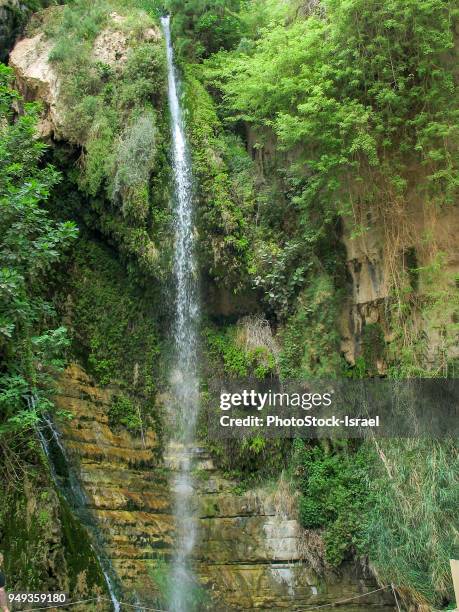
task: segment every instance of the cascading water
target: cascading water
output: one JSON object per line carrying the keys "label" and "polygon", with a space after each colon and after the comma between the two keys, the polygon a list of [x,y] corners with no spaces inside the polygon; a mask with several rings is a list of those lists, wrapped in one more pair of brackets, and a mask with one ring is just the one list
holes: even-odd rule
{"label": "cascading water", "polygon": [[[103,544],[99,533],[92,517],[87,509],[87,500],[86,495],[73,470],[61,440],[60,434],[49,416],[44,414],[36,429],[38,437],[49,464],[51,474],[56,488],[62,492],[67,502],[77,516],[80,522],[85,525],[91,535],[91,539],[94,545],[92,547],[96,555],[107,586],[114,612],[120,612],[121,605],[116,595],[115,583],[112,577],[113,571],[109,560],[103,553]],[[59,463],[64,465],[68,484],[67,488],[63,484],[63,479],[60,473]],[[30,407],[35,408],[35,397],[26,397]],[[59,455],[58,460],[55,455]]]}
{"label": "cascading water", "polygon": [[199,305],[193,230],[193,203],[191,170],[178,94],[178,76],[175,68],[171,41],[169,17],[162,17],[162,24],[166,42],[168,77],[168,92],[171,126],[175,212],[175,246],[174,269],[176,288],[176,303],[174,329],[174,339],[175,349],[172,388],[176,408],[177,432],[175,441],[178,449],[178,471],[173,485],[175,506],[174,511],[176,534],[176,551],[173,560],[169,606],[172,612],[186,612],[193,607],[194,578],[190,568],[190,556],[194,547],[197,529],[193,509],[193,481],[191,472],[193,453],[193,444],[199,404],[197,365],[197,338],[199,318]]}

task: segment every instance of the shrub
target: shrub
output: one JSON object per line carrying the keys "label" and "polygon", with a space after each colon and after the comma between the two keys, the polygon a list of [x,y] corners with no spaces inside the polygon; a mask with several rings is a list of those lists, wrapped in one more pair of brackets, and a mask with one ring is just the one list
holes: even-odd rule
{"label": "shrub", "polygon": [[108,412],[109,423],[110,427],[115,428],[122,426],[132,432],[137,432],[141,430],[143,424],[140,410],[140,406],[135,404],[131,399],[124,395],[119,395],[113,399]]}
{"label": "shrub", "polygon": [[150,113],[144,113],[132,124],[127,127],[123,136],[118,145],[115,156],[111,192],[113,201],[121,206],[124,215],[139,220],[145,219],[149,210],[148,187],[149,176],[153,170],[156,156],[156,131],[154,115]]}
{"label": "shrub", "polygon": [[354,451],[350,448],[344,452],[330,451],[321,445],[309,446],[303,441],[296,440],[294,444],[293,467],[302,495],[299,505],[299,514],[302,525],[308,529],[324,528],[324,539],[326,547],[326,558],[333,565],[339,565],[350,551],[360,553],[366,551],[367,537],[368,514],[372,504],[372,496],[368,481],[369,463],[366,451],[363,447]]}

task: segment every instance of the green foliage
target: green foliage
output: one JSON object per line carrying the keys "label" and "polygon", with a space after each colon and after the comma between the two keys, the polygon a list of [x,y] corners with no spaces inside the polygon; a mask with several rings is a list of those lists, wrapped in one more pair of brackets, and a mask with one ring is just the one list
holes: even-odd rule
{"label": "green foliage", "polygon": [[[321,4],[322,10],[299,12],[295,18],[286,2],[253,3],[243,17],[252,36],[231,52],[220,52],[205,62],[204,80],[217,102],[218,113],[228,127],[240,132],[243,124],[264,176],[253,209],[257,211],[256,228],[246,233],[253,246],[248,268],[267,308],[281,323],[280,375],[290,378],[333,375],[342,371],[337,323],[340,289],[345,277],[337,242],[340,231],[336,219],[356,206],[390,215],[392,204],[408,209],[413,200],[450,205],[457,199],[457,150],[458,120],[453,43],[457,4],[438,0],[374,2],[331,0]],[[294,459],[302,495],[300,513],[304,526],[323,529],[328,559],[335,565],[351,553],[367,554],[382,580],[400,585],[416,600],[428,606],[452,598],[445,578],[454,536],[451,509],[457,487],[453,472],[458,450],[443,443],[395,442],[381,444],[377,452],[368,444],[356,449],[298,446]],[[437,257],[428,271],[407,260],[409,283],[398,291],[392,313],[398,330],[388,351],[380,325],[366,325],[362,335],[362,352],[351,374],[357,376],[375,375],[379,359],[391,361],[390,376],[450,374],[447,356],[457,336],[457,291],[453,281],[440,276],[442,267]],[[425,333],[406,333],[414,313],[409,295],[422,287],[423,297],[416,313],[440,339],[439,371],[430,371],[427,358],[429,344]],[[225,451],[243,466],[248,459],[236,445]],[[353,234],[366,231],[362,224]]]}
{"label": "green foliage", "polygon": [[130,398],[124,395],[119,395],[114,398],[108,411],[109,423],[110,427],[115,428],[123,426],[132,432],[137,432],[141,430],[143,425],[140,410],[140,406],[135,404]]}
{"label": "green foliage", "polygon": [[[0,512],[0,534],[5,561],[5,570],[8,577],[8,589],[12,592],[26,591],[31,588],[37,591],[54,591],[65,587],[73,600],[81,596],[82,592],[98,594],[105,592],[106,586],[99,564],[85,530],[74,518],[65,500],[57,494],[50,485],[44,466],[37,459],[37,453],[30,452],[22,455],[15,468],[21,470],[22,479],[17,483],[3,478],[4,487]],[[84,574],[85,581],[80,580]]]}
{"label": "green foliage", "polygon": [[[64,133],[68,139],[84,146],[78,170],[74,168],[71,173],[79,189],[92,198],[93,217],[91,222],[107,237],[113,240],[127,256],[140,262],[145,269],[161,277],[167,264],[166,256],[159,261],[158,246],[165,231],[170,231],[170,217],[167,190],[168,167],[167,160],[168,132],[165,95],[165,57],[163,45],[159,37],[145,38],[145,30],[157,27],[151,17],[141,10],[122,4],[115,6],[104,0],[93,2],[78,0],[46,17],[45,29],[47,36],[55,42],[50,57],[61,80],[60,101],[63,112]],[[108,64],[94,58],[93,49],[96,38],[103,32],[115,32],[122,57],[107,59]],[[118,21],[114,22],[113,13],[115,7],[118,14]]]}
{"label": "green foliage", "polygon": [[165,0],[166,9],[172,14],[172,31],[176,48],[180,56],[185,56],[189,59],[197,59],[204,58],[222,49],[230,49],[237,45],[241,37],[241,22],[238,12],[241,4],[240,0],[180,0]]}
{"label": "green foliage", "polygon": [[22,33],[28,20],[33,13],[45,7],[48,7],[57,3],[56,0],[25,0],[19,4],[12,2],[2,2],[2,25],[0,37],[0,62],[7,62],[9,53],[16,41]]}
{"label": "green foliage", "polygon": [[[54,167],[41,164],[46,146],[36,138],[38,106],[25,103],[23,114],[14,121],[12,105],[21,98],[9,86],[11,71],[0,64],[0,291],[1,296],[0,319],[0,433],[30,427],[37,419],[37,412],[50,407],[47,397],[49,389],[49,373],[62,366],[62,351],[67,345],[65,327],[51,328],[55,313],[47,298],[48,278],[52,269],[62,256],[62,252],[76,236],[76,226],[70,222],[53,222],[43,206],[60,177]],[[27,405],[24,398],[36,397],[34,404]]]}
{"label": "green foliage", "polygon": [[218,362],[222,363],[222,375],[226,375],[234,378],[254,377],[262,379],[275,374],[276,365],[274,357],[267,347],[261,346],[253,348],[246,348],[239,340],[237,327],[227,327],[222,330],[218,330],[209,327],[204,330],[204,335],[206,339],[209,353],[209,360],[213,365],[214,369]]}
{"label": "green foliage", "polygon": [[298,299],[296,312],[287,320],[282,332],[282,352],[280,358],[280,374],[285,379],[303,380],[313,377],[333,377],[341,372],[343,364],[339,352],[339,333],[337,329],[337,318],[339,302],[335,293],[330,277],[323,275],[314,279],[308,288],[304,290]]}
{"label": "green foliage", "polygon": [[401,156],[413,149],[418,152],[420,162],[426,165],[428,177],[422,186],[426,193],[437,184],[446,201],[451,201],[457,186],[453,171],[457,161],[453,146],[457,139],[457,112],[454,104],[453,23],[458,11],[455,3],[438,0],[377,2],[328,0],[322,17],[314,14],[287,25],[281,21],[272,23],[263,32],[252,53],[221,54],[209,64],[212,82],[221,88],[228,108],[238,117],[253,124],[272,128],[285,148],[290,148],[302,143],[301,163],[307,165],[309,177],[301,197],[301,206],[307,206],[318,197],[325,208],[327,201],[338,204],[344,195],[339,188],[343,170],[359,164],[384,167],[389,149],[395,154],[391,173],[400,177]]}
{"label": "green foliage", "polygon": [[[225,251],[215,235],[241,236],[249,245],[243,264],[270,317],[278,320],[282,350],[279,366],[282,377],[299,379],[343,373],[338,331],[341,291],[346,282],[343,253],[338,246],[343,228],[338,218],[357,210],[363,213],[351,235],[363,235],[371,218],[389,219],[393,209],[404,214],[420,200],[428,207],[453,205],[458,197],[458,119],[454,39],[458,13],[457,3],[443,0],[402,1],[330,0],[321,3],[279,2],[248,2],[238,16],[246,38],[209,57],[201,68],[186,71],[205,84],[213,99],[203,95],[201,83],[193,82],[187,102],[197,172],[209,195],[200,199],[205,262]],[[384,581],[397,583],[424,605],[450,598],[444,574],[453,537],[451,511],[454,460],[446,461],[448,444],[419,444],[419,455],[397,442],[385,443],[376,450],[369,444],[346,448],[322,446],[298,448],[294,459],[302,492],[301,517],[305,526],[324,529],[328,560],[337,565],[350,553],[367,554]],[[385,330],[378,324],[367,324],[362,331],[361,354],[348,376],[376,376],[381,361],[389,362],[390,376],[450,375],[451,363],[447,358],[457,338],[457,285],[443,274],[439,256],[425,270],[418,266],[407,242],[400,247],[406,254],[407,284],[396,288],[388,309],[395,330],[390,348],[385,345]],[[241,224],[230,203],[237,201],[231,188],[221,199],[222,174],[213,171],[216,151],[227,184],[234,184],[228,147],[230,140],[223,129],[247,136],[256,164],[242,163],[243,181]],[[235,442],[213,446],[221,466],[244,479],[262,469],[257,456],[267,459],[264,441],[249,438],[242,445]],[[223,362],[223,373],[246,377],[251,369],[229,330],[221,330],[210,341],[212,364]],[[177,8],[176,25],[182,55],[201,59],[210,55],[193,23]],[[428,335],[439,338],[438,370],[432,370]],[[392,443],[398,449],[389,469],[385,460]],[[194,31],[198,52],[184,39]],[[193,124],[198,116],[204,117],[201,128],[193,134]],[[437,497],[433,481],[437,469],[441,489]],[[423,321],[419,332],[410,328],[412,320]],[[233,274],[232,260],[227,258],[223,267]],[[410,494],[400,503],[405,485]],[[450,457],[457,457],[457,451],[450,447]],[[425,235],[423,247],[432,239]]]}
{"label": "green foliage", "polygon": [[116,381],[123,383],[132,391],[150,400],[157,387],[157,367],[159,347],[157,326],[158,314],[155,305],[159,298],[154,288],[149,291],[142,284],[141,278],[137,277],[134,270],[129,274],[108,249],[96,243],[80,240],[75,251],[75,263],[69,284],[66,288],[72,295],[70,308],[75,352],[84,359],[88,368],[101,385]]}
{"label": "green foliage", "polygon": [[[251,38],[232,51],[215,53],[204,64],[203,78],[218,102],[220,115],[238,131],[244,123],[254,153],[259,158],[265,182],[272,187],[258,194],[256,225],[251,272],[269,307],[282,319],[292,312],[295,298],[328,259],[327,272],[331,273],[337,217],[359,208],[391,214],[391,206],[408,207],[413,200],[444,204],[454,204],[457,195],[458,143],[458,122],[453,33],[458,9],[455,3],[438,0],[378,2],[327,0],[316,9],[299,6],[295,17],[293,5],[272,1],[261,10],[259,1],[247,6],[242,19],[250,26]],[[412,173],[413,164],[420,170]]]}
{"label": "green foliage", "polygon": [[[393,378],[424,377],[455,377],[457,370],[451,355],[455,354],[459,329],[459,296],[455,275],[446,265],[446,253],[438,252],[428,265],[415,268],[423,288],[419,298],[410,300],[411,289],[404,289],[408,296],[400,296],[400,301],[393,303],[391,310],[392,317],[397,326],[394,339],[387,351],[390,362],[389,373]],[[424,320],[424,326],[420,328],[410,324],[415,317]],[[429,341],[432,337],[438,339],[434,351]]]}
{"label": "green foliage", "polygon": [[343,442],[331,449],[329,444],[309,446],[302,441],[295,441],[291,468],[296,477],[302,495],[299,508],[301,522],[306,528],[323,529],[327,560],[336,566],[351,552],[368,555],[376,568],[381,581],[394,583],[401,589],[408,589],[419,604],[437,606],[452,598],[449,570],[449,559],[454,558],[458,551],[455,536],[455,509],[458,503],[457,456],[454,441],[412,440],[394,440],[367,442],[355,447],[355,443]]}
{"label": "green foliage", "polygon": [[[185,74],[184,104],[187,111],[186,118],[192,155],[193,171],[197,179],[199,246],[199,256],[203,267],[215,281],[236,291],[247,283],[250,246],[247,220],[253,212],[253,199],[247,169],[247,157],[240,142],[235,139],[226,139],[222,133],[222,127],[216,113],[212,99],[189,66]],[[245,173],[238,174],[243,168]]]}
{"label": "green foliage", "polygon": [[267,445],[266,439],[259,435],[252,436],[254,437],[244,439],[243,444],[243,448],[247,448],[250,452],[256,455],[262,454]]}
{"label": "green foliage", "polygon": [[295,440],[292,467],[298,481],[299,488],[302,494],[299,505],[300,520],[303,526],[310,529],[324,528],[324,540],[326,547],[326,558],[333,565],[339,565],[350,551],[360,553],[365,550],[368,513],[372,503],[372,498],[368,483],[368,461],[364,448],[356,451],[335,452],[327,450],[321,445],[309,447],[301,440]]}
{"label": "green foliage", "polygon": [[[238,494],[256,486],[265,486],[279,476],[283,469],[287,467],[290,453],[291,441],[286,439],[266,439],[259,435],[255,434],[242,439],[206,440],[207,446],[212,454],[216,465],[223,473],[227,477],[238,481],[235,491]],[[210,409],[215,410],[215,405]]]}
{"label": "green foliage", "polygon": [[[206,341],[206,358],[207,370],[204,375],[209,382],[215,381],[219,384],[226,379],[236,379],[255,378],[261,380],[276,376],[277,368],[276,359],[271,346],[253,320],[245,320],[245,325],[241,325],[244,319],[237,325],[229,325],[222,327],[209,326],[203,329],[203,336]],[[202,407],[200,419],[201,423],[199,435],[204,438],[219,468],[230,477],[240,480],[242,489],[262,483],[277,476],[286,464],[290,440],[266,439],[255,433],[242,439],[230,439],[218,441],[208,437],[206,415],[209,410],[215,411],[215,407],[207,394],[201,394]],[[247,343],[248,327],[253,326],[256,338]]]}
{"label": "green foliage", "polygon": [[307,272],[312,266],[312,262],[307,260],[305,245],[301,240],[294,239],[285,243],[281,249],[278,245],[261,242],[257,255],[255,286],[262,290],[266,302],[279,318],[287,315],[300,288],[304,286]]}
{"label": "green foliage", "polygon": [[[458,124],[454,32],[459,7],[451,0],[326,0],[315,3],[252,0],[240,7],[238,0],[170,0],[173,33],[184,71],[184,103],[196,184],[200,259],[205,275],[235,291],[254,285],[270,318],[277,322],[282,349],[278,365],[267,347],[247,348],[234,325],[205,331],[213,375],[266,378],[279,370],[282,378],[330,377],[342,372],[338,328],[340,290],[345,280],[339,218],[356,207],[390,216],[392,205],[408,210],[412,201],[452,205],[458,194]],[[71,170],[79,189],[89,196],[86,208],[80,199],[75,206],[89,227],[101,233],[125,255],[133,256],[161,278],[170,234],[170,213],[166,204],[168,175],[163,48],[140,37],[144,17],[136,10],[126,26],[130,49],[123,68],[93,60],[92,46],[113,7],[103,0],[78,0],[61,11],[51,12],[46,28],[55,45],[51,57],[64,85],[66,131],[84,148],[80,169]],[[457,451],[454,444],[412,440],[311,445],[296,441],[291,465],[301,492],[299,514],[304,527],[323,530],[328,562],[338,565],[351,554],[366,555],[383,582],[394,582],[421,604],[439,606],[451,597],[446,560],[457,554],[453,548],[457,502]],[[160,315],[158,294],[132,264],[127,271],[112,252],[88,236],[77,245],[74,264],[61,300],[63,313],[71,322],[74,347],[101,385],[117,380],[125,390],[113,400],[109,415],[111,426],[138,430],[160,380],[158,366]],[[0,320],[2,361],[0,408],[11,429],[32,425],[37,415],[25,408],[23,396],[36,393],[43,409],[46,370],[60,365],[66,340],[63,328],[49,330],[54,314],[47,301],[45,277],[75,230],[39,214],[4,225],[8,269],[0,283],[7,307]],[[414,253],[406,252],[407,278],[390,310],[400,330],[388,350],[378,323],[363,327],[361,353],[349,376],[375,376],[379,359],[388,359],[390,376],[450,374],[448,355],[457,333],[457,288],[453,281],[439,282],[443,261],[441,255],[429,266],[419,267]],[[14,124],[10,104],[16,95],[3,85],[0,96],[6,145],[0,144],[0,164],[14,189],[6,194],[10,207],[31,202],[30,211],[49,193],[57,179],[55,171],[40,166],[44,146],[32,138],[36,109],[32,107]],[[219,467],[246,486],[273,477],[286,463],[291,442],[252,436],[242,441],[209,442]],[[425,333],[406,335],[413,312],[410,295],[422,288],[423,296],[417,314],[441,340],[438,372],[427,367],[429,343]],[[136,0],[135,6],[159,15],[162,2]],[[166,592],[170,585],[162,569],[156,574],[159,590]],[[365,219],[354,228],[354,237],[366,231]],[[241,134],[250,142],[253,159],[247,154]],[[133,4],[121,1],[124,16]],[[190,60],[205,60],[203,65],[185,65]]]}
{"label": "green foliage", "polygon": [[120,141],[116,155],[114,176],[112,184],[112,200],[116,202],[119,200],[125,216],[143,219],[148,215],[149,209],[148,191],[147,187],[149,176],[154,166],[155,154],[156,132],[153,115],[146,114],[139,117],[135,124],[128,126],[123,140]]}
{"label": "green foliage", "polygon": [[224,368],[224,372],[236,377],[244,377],[248,376],[249,368],[249,360],[247,355],[244,350],[235,344],[234,339],[234,332],[226,330],[221,333],[215,332],[210,329],[206,330],[207,341],[210,351],[211,357],[217,357],[223,360]]}

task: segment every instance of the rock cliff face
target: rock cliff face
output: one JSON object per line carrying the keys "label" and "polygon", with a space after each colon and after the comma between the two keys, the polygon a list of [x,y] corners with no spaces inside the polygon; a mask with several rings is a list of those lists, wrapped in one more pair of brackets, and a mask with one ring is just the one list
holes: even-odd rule
{"label": "rock cliff face", "polygon": [[70,411],[75,417],[71,422],[62,424],[65,445],[73,462],[77,468],[83,487],[89,498],[89,507],[93,512],[104,540],[107,553],[126,590],[151,590],[153,586],[148,575],[148,560],[155,550],[167,550],[170,545],[171,531],[170,503],[166,478],[159,457],[159,443],[156,435],[152,432],[147,433],[144,440],[130,436],[127,432],[115,433],[109,428],[107,415],[115,389],[101,389],[96,387],[82,369],[75,365],[70,367],[60,381],[60,391],[56,403],[61,408]]}
{"label": "rock cliff face", "polygon": [[[9,51],[13,47],[14,43],[22,28],[32,11],[27,1],[13,0],[0,0],[0,61],[4,62],[7,61]],[[39,2],[34,4],[34,11],[37,7],[37,4],[43,6],[48,6],[47,0],[39,0]]]}
{"label": "rock cliff face", "polygon": [[[459,229],[459,216],[454,206],[439,207],[427,197],[423,199],[416,190],[416,173],[424,170],[415,164],[413,174],[409,177],[410,187],[403,206],[381,187],[380,191],[389,201],[366,207],[356,207],[351,215],[342,218],[341,240],[345,248],[348,279],[348,293],[342,304],[339,325],[341,337],[341,350],[347,361],[353,365],[363,352],[364,331],[366,326],[379,326],[384,341],[390,344],[396,331],[391,323],[391,309],[398,298],[416,305],[411,314],[414,331],[423,335],[426,347],[425,362],[426,367],[438,368],[438,353],[443,352],[447,360],[459,357],[457,344],[444,346],[443,329],[455,323],[457,316],[454,312],[454,299],[444,299],[449,305],[447,312],[442,308],[426,308],[423,313],[418,306],[441,302],[440,292],[452,294],[457,290],[456,281],[459,271],[459,258],[456,239]],[[278,168],[284,168],[298,160],[295,151],[286,154],[278,150],[275,137],[271,132],[247,127],[247,147],[256,166],[260,183],[268,182]],[[386,363],[376,354],[374,366],[379,373],[384,374],[387,368]],[[367,181],[375,180],[370,176]]]}
{"label": "rock cliff face", "polygon": [[[214,467],[210,458],[203,449],[196,449],[197,465],[196,470],[199,542],[194,557],[196,573],[212,598],[211,609],[216,611],[241,610],[298,610],[362,594],[375,588],[372,580],[350,566],[335,573],[322,566],[320,560],[320,538],[318,534],[304,532],[279,495],[262,490],[238,494],[234,483],[222,477]],[[131,436],[126,430],[115,433],[110,429],[107,414],[115,388],[99,389],[79,366],[71,365],[61,379],[57,405],[73,413],[74,420],[61,424],[64,442],[76,466],[105,543],[106,550],[125,590],[125,598],[134,592],[142,601],[154,603],[158,588],[154,578],[157,562],[171,558],[174,532],[169,481],[175,467],[175,448],[169,448],[162,459],[161,443],[157,435],[150,430],[143,438]],[[358,604],[343,610],[382,610],[391,608],[380,596],[358,599]]]}
{"label": "rock cliff face", "polygon": [[[355,566],[348,565],[335,572],[324,565],[320,533],[303,531],[291,509],[272,492],[260,490],[239,494],[235,483],[226,479],[217,471],[205,450],[197,449],[196,481],[199,536],[194,558],[196,573],[212,598],[211,610],[299,610],[357,596],[374,589],[374,581]],[[59,424],[65,444],[88,498],[88,507],[96,520],[107,553],[124,589],[126,598],[136,595],[143,602],[155,603],[160,595],[155,577],[162,560],[167,561],[173,554],[174,526],[170,483],[175,468],[176,448],[164,449],[160,436],[150,429],[144,436],[132,436],[124,429],[114,430],[110,427],[108,413],[117,388],[98,388],[81,367],[73,364],[61,378],[57,406],[74,414],[73,420]],[[386,306],[391,290],[387,254],[389,247],[386,218],[369,219],[366,233],[358,238],[352,237],[350,227],[344,226],[343,234],[347,266],[352,283],[348,298],[341,311],[342,350],[351,364],[361,354],[363,329],[370,324],[379,324],[386,340],[390,341],[392,332],[387,324]],[[15,70],[17,85],[26,100],[40,100],[44,106],[40,130],[44,138],[73,141],[66,130],[59,77],[50,61],[51,45],[42,34],[19,41],[11,54],[10,63]],[[402,248],[397,244],[395,265],[403,268],[411,256],[411,268],[431,265],[431,254],[420,250],[418,236],[433,232],[439,251],[447,253],[444,265],[451,274],[459,272],[459,263],[451,246],[459,228],[459,220],[450,213],[442,215],[441,222],[432,219],[420,205],[414,205],[406,224],[410,228]],[[121,16],[112,12],[109,24],[95,39],[92,51],[94,59],[108,65],[117,71],[122,70],[126,60],[128,43]],[[257,308],[249,295],[246,304],[239,300],[240,312],[235,309],[231,296],[215,292],[208,301],[214,314],[235,316]],[[356,600],[342,609],[348,611],[393,609],[391,600],[379,594]],[[253,147],[253,155],[260,167],[260,174],[268,172],[276,153],[274,144],[268,140],[264,148]],[[439,342],[439,336],[432,321],[424,321],[432,353]],[[144,40],[157,40],[161,34],[152,27],[143,32]],[[381,361],[376,364],[379,371],[384,371],[385,364]],[[249,150],[256,139],[249,134]]]}
{"label": "rock cliff face", "polygon": [[[44,138],[51,138],[55,140],[64,140],[80,145],[84,143],[72,141],[71,130],[66,129],[65,116],[65,105],[62,99],[61,90],[61,80],[50,58],[54,44],[52,40],[47,40],[43,33],[39,33],[32,37],[27,37],[17,42],[10,54],[9,63],[14,71],[16,79],[16,86],[26,101],[38,100],[43,104],[43,110],[41,120],[38,127],[40,136]],[[109,16],[107,25],[98,35],[93,42],[92,53],[93,59],[117,71],[122,71],[128,55],[129,45],[127,18],[113,11]],[[161,37],[160,31],[153,27],[145,27],[140,35],[141,39],[146,42],[157,42]]]}
{"label": "rock cliff face", "polygon": [[[456,237],[459,230],[459,217],[453,208],[436,211],[435,205],[414,200],[407,210],[399,211],[395,208],[392,217],[381,214],[367,220],[367,230],[361,235],[355,238],[348,223],[345,227],[343,238],[347,255],[347,266],[352,282],[352,291],[342,313],[342,349],[349,362],[354,363],[356,358],[361,352],[362,331],[366,325],[379,324],[388,343],[392,340],[392,332],[388,325],[387,301],[398,290],[394,283],[400,282],[409,269],[415,270],[409,289],[413,298],[418,295],[421,300],[431,290],[427,272],[430,267],[435,275],[435,291],[455,291],[455,279],[459,271],[459,260],[456,243]],[[427,358],[433,365],[436,360],[436,354],[442,349],[441,326],[455,321],[452,307],[450,312],[443,312],[440,322],[435,312],[420,318],[418,325],[426,335],[428,350]],[[449,347],[448,352],[450,358],[458,357],[457,347]],[[384,373],[384,364],[380,362],[378,369]],[[441,260],[440,268],[435,270]]]}
{"label": "rock cliff face", "polygon": [[[235,492],[235,483],[227,481],[210,467],[208,481],[200,486],[199,494],[200,508],[200,539],[196,554],[197,571],[201,580],[215,597],[214,609],[223,611],[228,609],[241,610],[303,610],[316,605],[330,604],[334,601],[356,596],[374,589],[374,582],[356,569],[347,566],[334,573],[321,565],[321,542],[319,534],[304,532],[291,511],[283,507],[283,500],[275,494],[262,489],[240,495]],[[384,599],[370,597],[357,600],[356,610],[385,609]]]}
{"label": "rock cliff face", "polygon": [[42,117],[38,127],[40,136],[46,138],[51,136],[57,140],[61,139],[65,136],[63,110],[59,99],[60,85],[58,77],[49,60],[49,55],[52,49],[52,43],[44,38],[43,34],[38,34],[31,38],[26,38],[18,42],[11,53],[9,62],[15,73],[17,87],[25,101],[39,100],[43,105]]}

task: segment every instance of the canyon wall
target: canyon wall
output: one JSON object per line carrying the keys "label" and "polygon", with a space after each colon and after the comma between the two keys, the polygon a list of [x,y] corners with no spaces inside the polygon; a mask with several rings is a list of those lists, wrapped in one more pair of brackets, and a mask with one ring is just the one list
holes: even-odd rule
{"label": "canyon wall", "polygon": [[[194,472],[197,484],[197,505],[199,542],[193,554],[197,577],[210,597],[209,609],[223,612],[227,610],[301,610],[308,606],[328,604],[336,600],[361,595],[376,588],[373,578],[349,563],[336,571],[324,565],[319,532],[305,532],[300,526],[284,492],[262,488],[240,493],[236,483],[219,474],[205,449],[199,449]],[[163,564],[171,558],[174,533],[170,484],[177,462],[173,446],[163,450],[159,438],[152,430],[133,436],[123,428],[114,431],[110,428],[108,415],[113,398],[118,392],[117,387],[99,388],[79,365],[72,364],[61,377],[56,402],[58,407],[74,415],[74,419],[60,423],[64,443],[69,452],[88,497],[88,506],[94,515],[105,542],[106,551],[118,575],[126,598],[135,594],[142,602],[153,604],[162,600],[157,581]],[[358,599],[354,605],[342,608],[347,612],[362,610],[392,610],[392,599],[378,594]]]}
{"label": "canyon wall", "polygon": [[[97,383],[80,364],[73,363],[60,378],[56,406],[73,414],[72,420],[58,422],[69,455],[88,497],[88,509],[94,517],[107,552],[127,598],[154,604],[161,600],[165,566],[172,555],[174,535],[170,483],[177,466],[174,448],[164,446],[164,432],[156,425],[132,435],[125,426],[110,423],[110,411],[117,397],[126,392],[126,386],[114,384],[116,372],[109,371],[113,382]],[[198,578],[211,597],[210,610],[302,609],[354,597],[377,588],[374,578],[366,574],[358,561],[348,561],[335,570],[326,564],[320,530],[302,530],[293,504],[288,503],[289,493],[262,488],[242,492],[237,482],[218,471],[205,448],[199,450],[195,473],[198,493],[196,501],[199,520],[199,543],[193,555]],[[388,214],[384,207],[370,215],[364,209],[356,210],[340,220],[339,240],[343,251],[345,296],[339,306],[340,352],[349,366],[356,366],[363,357],[367,368],[378,374],[387,373],[387,359],[378,342],[390,347],[398,331],[393,316],[397,291],[402,291],[418,309],[404,332],[424,337],[428,366],[436,367],[458,356],[457,347],[444,345],[444,326],[456,324],[453,303],[443,308],[444,297],[455,290],[459,264],[455,242],[459,219],[453,209],[444,210],[441,216],[413,196],[410,208]],[[71,145],[81,157],[75,167],[85,158],[85,143],[75,138],[72,125],[67,124],[59,74],[50,60],[51,45],[40,32],[18,42],[10,57],[18,88],[26,101],[39,100],[43,105],[39,134],[50,143],[58,141]],[[236,296],[231,287],[222,289],[210,280],[204,288],[208,316],[233,321],[245,314],[264,311],[254,290]],[[93,54],[104,70],[124,71],[129,43],[124,33],[123,18],[112,12],[108,24],[94,41]],[[246,148],[256,165],[258,185],[269,182],[270,177],[296,159],[294,153],[286,157],[278,151],[273,137],[248,130]],[[393,598],[378,593],[342,608],[348,611],[393,609]],[[117,205],[106,201],[101,188],[97,194],[95,209],[102,216]],[[110,223],[101,222],[96,228],[116,251],[117,245]],[[145,42],[159,40],[158,29],[149,27],[139,34]],[[68,294],[68,324],[72,325],[72,295]],[[149,405],[151,414],[160,414],[160,405]],[[132,388],[139,377],[134,366]],[[283,325],[272,324],[274,336]],[[355,222],[363,229],[356,233]],[[369,332],[371,352],[367,350]],[[86,211],[73,211],[83,216]]]}

